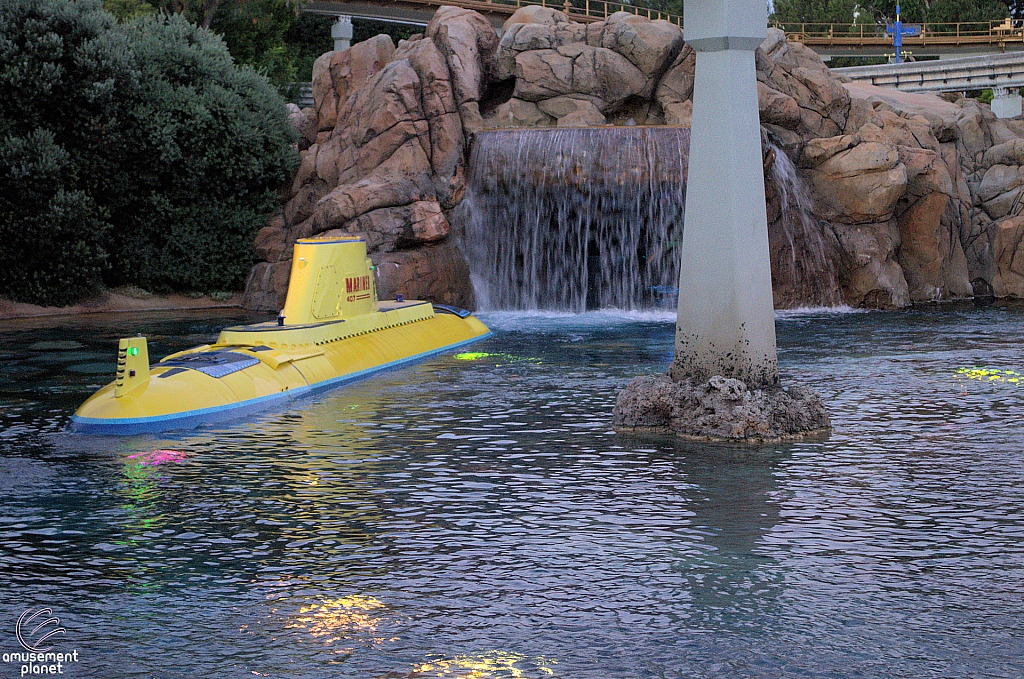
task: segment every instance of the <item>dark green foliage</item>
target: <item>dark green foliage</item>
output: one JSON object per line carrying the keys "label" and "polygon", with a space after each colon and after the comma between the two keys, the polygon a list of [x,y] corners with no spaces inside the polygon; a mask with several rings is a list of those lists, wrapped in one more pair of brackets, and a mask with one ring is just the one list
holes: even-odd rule
{"label": "dark green foliage", "polygon": [[96,287],[106,254],[100,245],[109,226],[102,208],[106,186],[103,180],[118,163],[115,136],[123,120],[120,104],[136,85],[131,53],[123,36],[116,31],[112,18],[101,10],[97,1],[5,0],[0,3],[0,135],[0,237],[3,271],[0,275],[0,293],[18,300],[53,304],[79,298]]}
{"label": "dark green foliage", "polygon": [[[301,12],[297,4],[283,0],[246,0],[231,2],[222,2],[214,15],[209,28],[222,36],[230,53],[238,62],[252,67],[265,74],[270,81],[281,89],[299,78],[296,61],[285,40],[285,36],[299,19]],[[330,40],[329,28],[325,36]]]}
{"label": "dark green foliage", "polygon": [[103,6],[105,10],[120,20],[129,20],[153,14],[158,10],[151,3],[146,0],[103,0]]}
{"label": "dark green foliage", "polygon": [[69,153],[56,144],[51,131],[39,128],[22,137],[8,135],[0,139],[0,240],[0,293],[14,300],[55,306],[72,304],[97,287],[105,257],[101,244],[111,227],[98,217],[99,212],[90,196],[83,191],[72,188],[73,164]]}
{"label": "dark green foliage", "polygon": [[946,22],[952,23],[963,22],[1000,21],[1010,16],[1010,11],[1006,3],[995,0],[933,0],[928,11],[928,21],[937,23]]}
{"label": "dark green foliage", "polygon": [[263,77],[246,67],[236,67],[221,40],[208,31],[196,27],[180,16],[147,18],[128,25],[126,31],[137,60],[140,77],[139,96],[126,132],[131,150],[123,169],[123,181],[136,189],[113,205],[113,217],[120,229],[111,251],[115,265],[107,275],[111,283],[133,283],[148,289],[237,290],[253,262],[252,240],[276,201],[276,190],[295,168],[295,153],[289,144],[294,134],[285,116],[283,100]]}
{"label": "dark green foliage", "polygon": [[133,284],[152,289],[206,291],[239,288],[253,260],[252,239],[276,200],[276,190],[294,169],[296,159],[283,101],[267,80],[248,68],[235,66],[221,39],[181,18],[150,17],[118,26],[95,0],[1,0],[0,9],[0,149],[0,296],[42,304],[69,304],[87,295],[101,284]]}
{"label": "dark green foliage", "polygon": [[[891,23],[896,20],[896,4],[901,5],[901,18],[904,23],[918,23],[926,21],[931,21],[929,3],[924,0],[877,0],[867,5],[873,10],[876,17],[880,22]],[[933,7],[935,2],[930,3]]]}
{"label": "dark green foliage", "polygon": [[[194,24],[209,28],[223,38],[236,62],[250,66],[262,73],[282,92],[286,92],[295,80],[309,80],[312,60],[306,69],[304,55],[311,43],[320,49],[316,56],[331,49],[330,17],[305,15],[302,10],[307,0],[103,0],[105,9],[124,21],[157,14],[182,16]],[[320,36],[301,30],[308,23],[306,17],[328,23]]]}
{"label": "dark green foliage", "polygon": [[[782,22],[805,23],[854,23],[854,8],[857,3],[853,0],[775,0],[773,19]],[[859,19],[859,23],[873,23],[871,12],[864,12]]]}
{"label": "dark green foliage", "polygon": [[289,28],[284,37],[286,47],[294,65],[296,74],[296,80],[304,82],[310,82],[313,64],[318,57],[324,53],[333,49],[333,41],[331,37],[331,25],[334,21],[334,17],[307,13],[301,13]]}
{"label": "dark green foliage", "polygon": [[396,45],[401,40],[407,39],[415,34],[424,32],[424,27],[361,19],[353,20],[353,44],[366,40],[380,34],[388,34]]}

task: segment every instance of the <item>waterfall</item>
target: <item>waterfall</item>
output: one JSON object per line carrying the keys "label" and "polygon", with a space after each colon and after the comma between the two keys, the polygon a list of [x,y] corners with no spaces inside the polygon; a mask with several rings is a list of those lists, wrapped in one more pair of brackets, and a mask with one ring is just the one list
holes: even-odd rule
{"label": "waterfall", "polygon": [[673,304],[678,278],[678,258],[675,248],[682,233],[689,129],[668,127],[489,130],[475,134],[468,178],[465,246],[478,303],[485,309],[582,311],[595,308],[637,309]]}
{"label": "waterfall", "polygon": [[773,285],[777,307],[812,306],[837,306],[842,303],[836,265],[832,254],[832,248],[827,245],[822,230],[812,211],[812,200],[807,188],[790,159],[781,149],[772,145],[775,159],[771,169],[771,178],[779,199],[781,215],[770,227],[770,242],[772,254]]}
{"label": "waterfall", "polygon": [[[579,312],[596,308],[638,309],[674,306],[678,280],[678,244],[682,236],[689,130],[682,127],[628,127],[486,130],[475,134],[468,173],[464,243],[478,306],[493,310],[550,310]],[[766,186],[769,202],[777,201],[775,216],[769,227],[775,307],[834,306],[841,304],[835,252],[813,214],[811,195],[785,152],[773,146],[775,157]]]}

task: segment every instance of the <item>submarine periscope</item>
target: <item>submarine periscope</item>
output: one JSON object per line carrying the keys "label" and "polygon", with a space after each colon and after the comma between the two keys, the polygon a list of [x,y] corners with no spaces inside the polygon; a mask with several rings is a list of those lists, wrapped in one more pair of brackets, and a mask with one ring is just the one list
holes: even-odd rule
{"label": "submarine periscope", "polygon": [[296,398],[315,393],[475,342],[492,335],[485,325],[466,310],[419,300],[378,301],[373,264],[367,256],[365,240],[357,237],[299,239],[295,244],[286,303],[276,321],[224,328],[215,343],[174,353],[150,365],[146,338],[141,336],[119,340],[116,378],[84,402],[72,417],[71,430],[84,433],[122,435],[190,428],[202,424],[241,418],[250,413],[280,406]]}

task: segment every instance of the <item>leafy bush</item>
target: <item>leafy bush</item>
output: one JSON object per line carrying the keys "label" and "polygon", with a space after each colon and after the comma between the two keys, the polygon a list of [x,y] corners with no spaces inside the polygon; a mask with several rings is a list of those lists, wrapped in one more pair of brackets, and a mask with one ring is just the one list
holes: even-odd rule
{"label": "leafy bush", "polygon": [[295,169],[296,155],[290,144],[294,134],[286,115],[285,103],[266,79],[247,67],[236,67],[222,40],[210,32],[192,25],[181,16],[143,18],[124,27],[139,70],[139,92],[124,133],[131,150],[122,169],[122,182],[135,188],[114,205],[113,219],[121,228],[112,256],[116,264],[108,276],[112,283],[133,283],[149,289],[237,290],[253,263],[252,241],[277,201],[277,190]]}
{"label": "leafy bush", "polygon": [[36,129],[26,137],[6,136],[0,140],[0,238],[4,239],[0,253],[0,290],[15,300],[51,305],[73,304],[84,294],[97,287],[105,258],[101,244],[110,226],[97,217],[98,209],[88,194],[70,187],[74,183],[64,181],[73,171],[71,155],[54,142],[53,134],[47,129]]}
{"label": "leafy bush", "polygon": [[101,11],[97,2],[56,2],[52,0],[5,0],[0,6],[0,146],[0,292],[17,300],[49,304],[71,303],[97,287],[105,258],[101,244],[111,226],[101,203],[106,187],[103,179],[117,162],[114,138],[120,122],[119,100],[136,86],[131,54],[109,15]]}
{"label": "leafy bush", "polygon": [[284,102],[266,79],[247,67],[236,67],[220,38],[179,18],[147,17],[120,26],[100,8],[99,0],[2,0],[0,8],[0,156],[0,296],[42,304],[69,304],[92,292],[101,282],[167,290],[237,290],[253,261],[252,240],[276,200],[276,189],[289,177],[297,161]]}

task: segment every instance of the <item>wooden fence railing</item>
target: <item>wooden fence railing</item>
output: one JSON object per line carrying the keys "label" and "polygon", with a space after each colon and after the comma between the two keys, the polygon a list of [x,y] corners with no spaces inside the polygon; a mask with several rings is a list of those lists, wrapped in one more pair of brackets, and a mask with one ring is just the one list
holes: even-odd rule
{"label": "wooden fence railing", "polygon": [[[919,28],[919,35],[903,37],[904,45],[973,45],[982,44],[1001,45],[1015,42],[1024,43],[1024,21],[1007,19],[1002,21],[946,23],[915,23],[905,22],[903,26],[913,26]],[[886,33],[886,26],[869,23],[855,24],[776,22],[772,25],[784,30],[789,40],[803,43],[810,47],[845,46],[863,45],[872,46],[892,43],[892,37]]]}
{"label": "wooden fence railing", "polygon": [[539,5],[559,9],[575,19],[583,19],[593,21],[603,20],[616,12],[623,11],[647,17],[652,20],[665,20],[682,27],[682,16],[672,14],[655,9],[617,2],[608,2],[604,0],[484,0],[485,4],[505,4],[517,7],[528,5]]}
{"label": "wooden fence railing", "polygon": [[[541,6],[564,11],[573,21],[588,22],[602,21],[615,12],[624,11],[655,20],[665,20],[683,28],[683,17],[651,8],[605,0],[396,0],[393,4],[429,8],[452,5],[492,14],[510,15],[523,6]],[[904,26],[916,26],[920,35],[903,37],[904,45],[932,45],[936,46],[985,45],[1002,46],[1008,43],[1024,43],[1024,20],[1008,19],[1000,21],[945,23],[917,23],[905,22]],[[845,46],[845,47],[891,45],[892,39],[884,25],[869,23],[853,24],[827,23],[773,22],[772,25],[785,31],[788,40],[803,43],[811,47]]]}
{"label": "wooden fence railing", "polygon": [[[408,7],[437,8],[444,5],[451,5],[475,10],[486,14],[511,15],[520,7],[533,5],[547,7],[565,12],[574,21],[587,23],[601,21],[616,12],[623,11],[646,17],[653,20],[666,20],[678,26],[682,27],[682,17],[655,9],[625,3],[602,0],[395,0],[389,3],[382,0],[363,0],[363,4],[404,6]],[[343,0],[339,0],[339,5],[344,5]]]}

